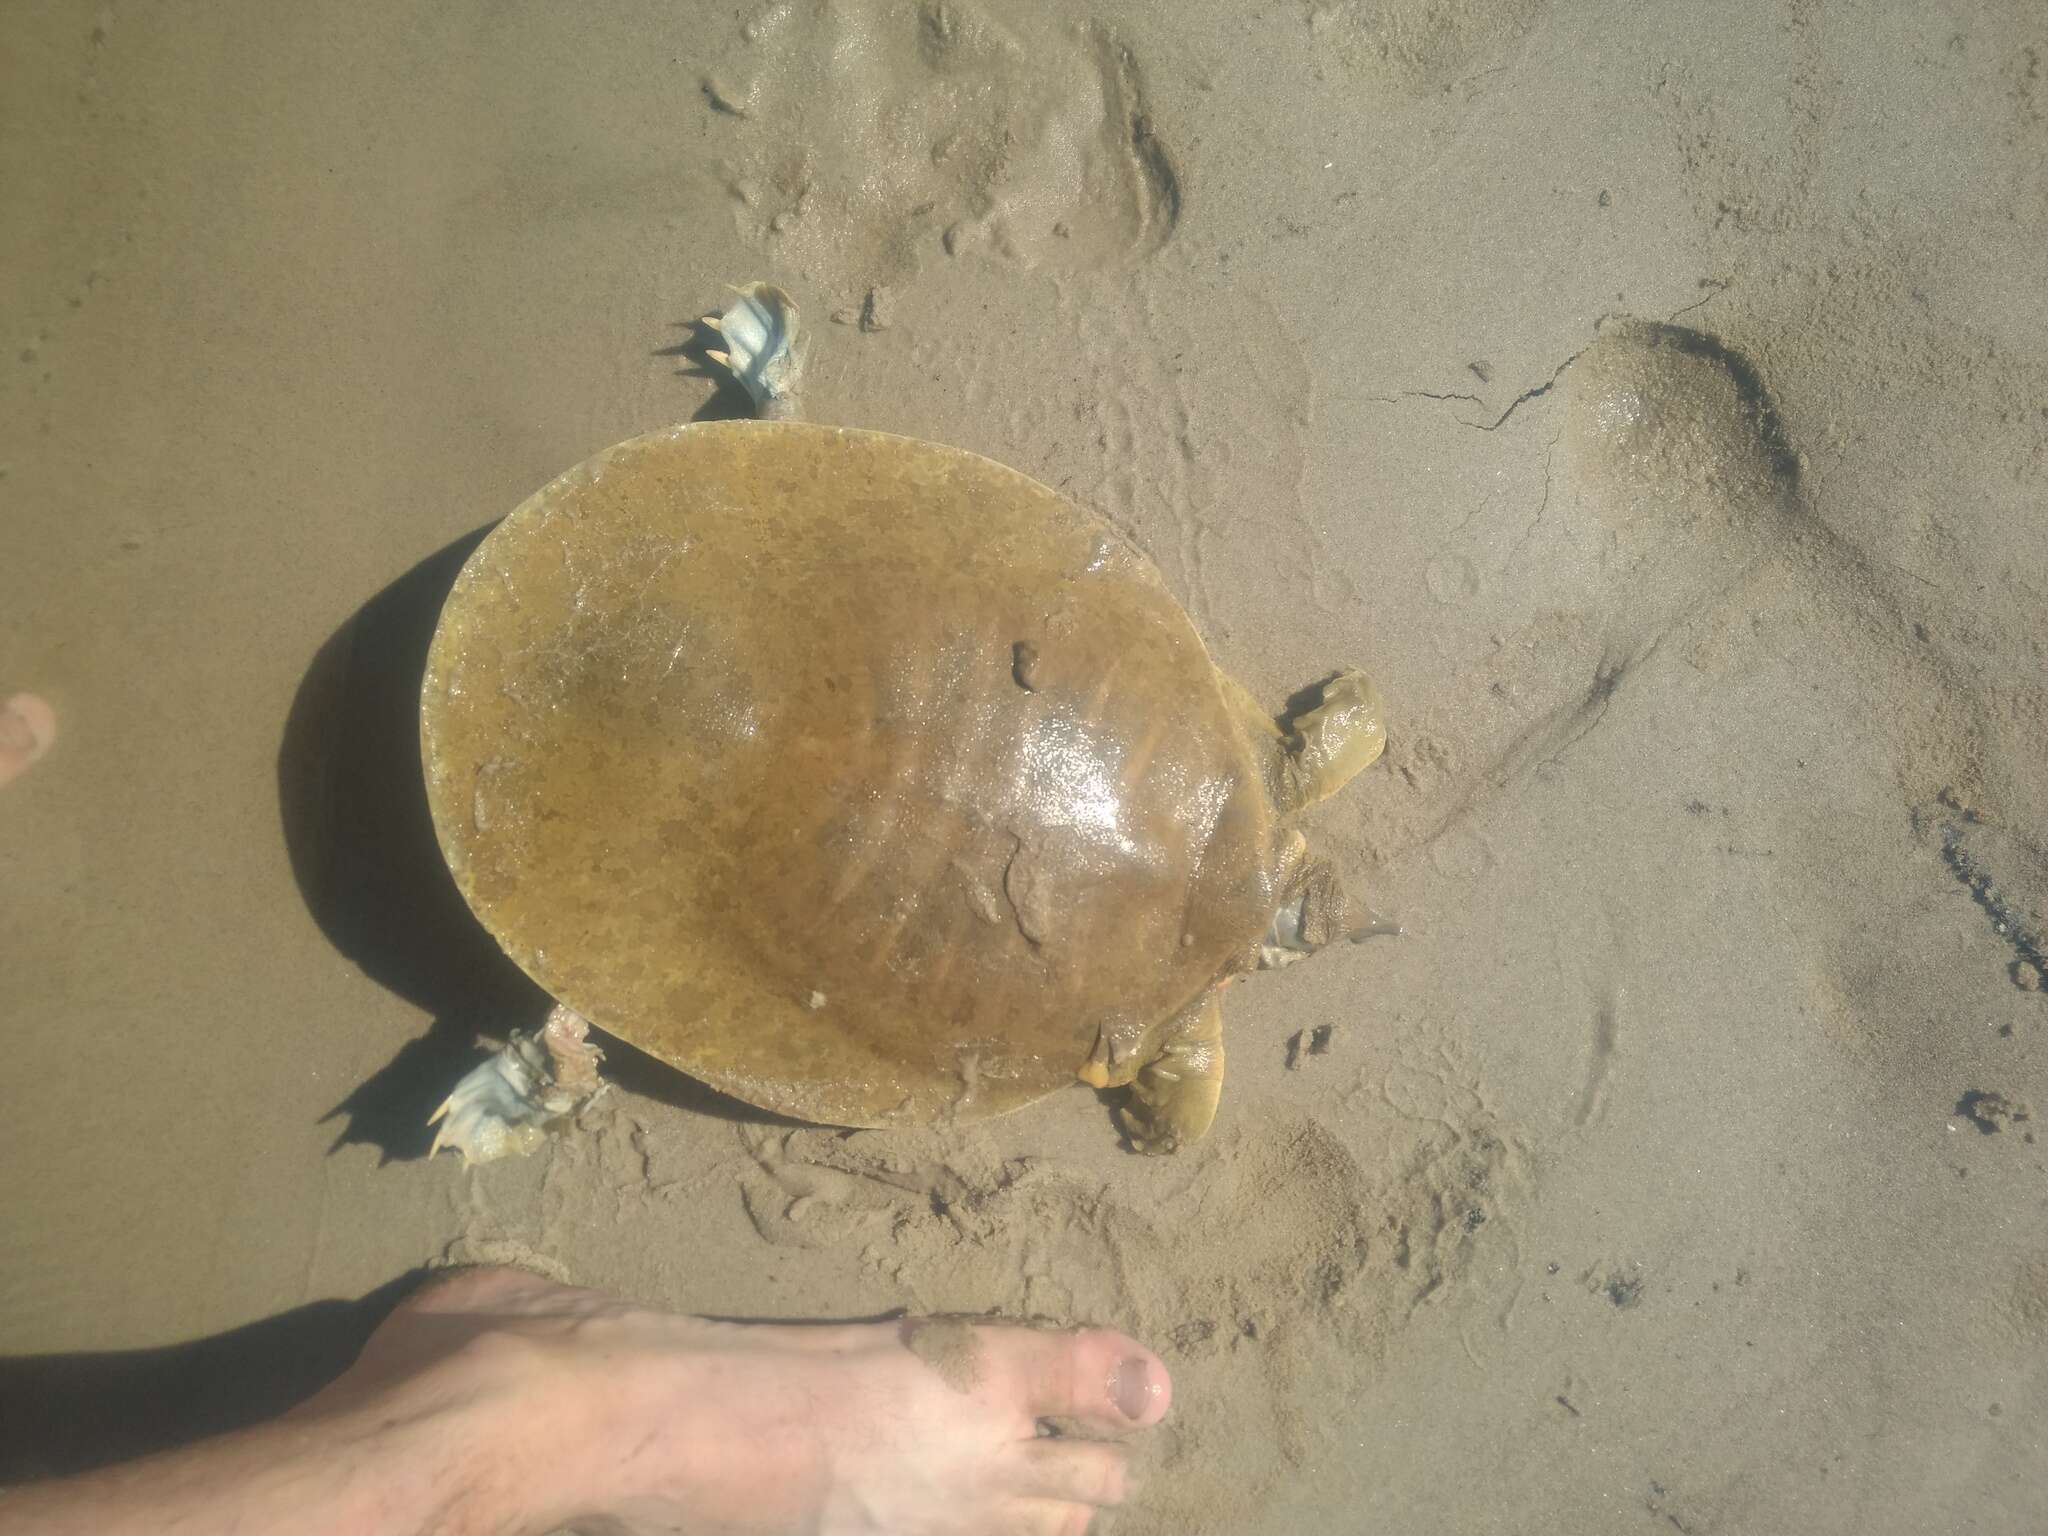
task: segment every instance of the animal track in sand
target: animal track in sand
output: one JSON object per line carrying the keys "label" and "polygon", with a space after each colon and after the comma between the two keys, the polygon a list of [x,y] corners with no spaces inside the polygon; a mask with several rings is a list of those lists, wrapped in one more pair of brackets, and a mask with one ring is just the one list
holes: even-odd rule
{"label": "animal track in sand", "polygon": [[[2028,720],[2048,713],[2048,691],[1990,684],[1932,644],[1902,584],[1829,522],[1807,487],[1802,458],[1790,443],[1767,385],[1743,355],[1714,336],[1673,323],[1607,320],[1593,343],[1572,356],[1540,393],[1556,395],[1563,417],[1553,431],[1557,539],[1598,572],[1603,594],[1579,610],[1547,613],[1482,663],[1491,697],[1515,707],[1490,744],[1460,743],[1465,770],[1438,786],[1383,843],[1426,843],[1535,769],[1554,764],[1625,702],[1630,682],[1675,632],[1689,637],[1680,649],[1699,666],[1742,611],[1774,609],[1782,622],[1818,628],[1841,667],[1814,685],[1863,697],[1886,726],[1886,743],[1906,805],[1924,807],[1944,792],[1994,804],[2021,787],[1999,742],[2017,740]],[[1418,717],[1414,727],[1462,740],[1448,722]]]}
{"label": "animal track in sand", "polygon": [[962,0],[865,0],[819,7],[774,0],[741,24],[737,44],[704,78],[703,89],[742,228],[778,259],[822,286],[848,291],[903,278],[928,256],[984,249],[1023,263],[1069,270],[1120,266],[1153,252],[1171,236],[1180,208],[1180,177],[1148,111],[1138,60],[1118,35],[1100,24],[1068,27],[1028,6],[986,10]]}
{"label": "animal track in sand", "polygon": [[[1772,571],[1798,593],[1799,623],[1815,626],[1838,667],[1814,686],[1861,696],[1882,732],[1898,785],[1923,838],[1940,837],[1942,857],[1966,884],[1975,872],[1959,867],[1959,824],[1933,813],[1935,805],[1988,808],[1990,820],[2027,821],[2030,759],[2048,714],[2048,694],[2035,679],[2001,678],[1951,656],[1916,612],[1916,593],[1823,516],[1762,380],[1741,355],[1716,340],[1676,326],[1629,322],[1608,328],[1571,370],[1563,443],[1580,504],[1598,518],[1627,584],[1616,596],[1616,614],[1636,635],[1656,637],[1710,605],[1728,607],[1751,572]],[[2041,964],[2037,930],[1993,912],[1997,931],[2013,949],[2016,981]]]}
{"label": "animal track in sand", "polygon": [[[1455,772],[1404,776],[1420,798],[1394,824],[1375,830],[1382,852],[1431,843],[1449,827],[1537,771],[1553,767],[1611,717],[1614,707],[1673,630],[1713,608],[1775,553],[1782,554],[1804,525],[1798,493],[1798,462],[1786,446],[1768,395],[1742,359],[1704,334],[1675,325],[1624,319],[1605,323],[1596,338],[1490,420],[1462,423],[1484,432],[1529,431],[1541,412],[1562,412],[1545,427],[1543,497],[1515,549],[1543,537],[1520,580],[1541,582],[1544,573],[1596,572],[1596,602],[1543,608],[1520,631],[1496,637],[1494,653],[1480,661],[1481,709],[1466,706],[1457,717],[1418,713],[1408,730],[1441,739]],[[1434,555],[1430,578],[1467,558],[1447,544]],[[1490,739],[1472,739],[1490,714]]]}
{"label": "animal track in sand", "polygon": [[[1874,830],[1930,871],[1929,897],[1954,879],[1981,910],[1959,928],[1977,974],[2001,970],[2019,992],[2036,998],[2044,968],[2038,759],[2048,700],[2038,672],[1985,666],[1993,646],[1965,597],[1893,568],[1868,508],[1845,504],[1809,473],[1781,418],[1773,391],[1742,351],[1714,336],[1673,324],[1613,320],[1514,416],[1531,457],[1554,446],[1553,528],[1525,566],[1527,582],[1580,579],[1573,601],[1537,613],[1477,661],[1458,715],[1418,711],[1410,728],[1451,742],[1456,772],[1407,778],[1415,793],[1377,837],[1383,856],[1432,843],[1466,818],[1616,732],[1656,730],[1652,715],[1683,699],[1712,710],[1722,669],[1814,720],[1822,761],[1735,718],[1728,725],[1772,788],[1762,834],[1777,857],[1771,882],[1792,911],[1839,902],[1844,858],[1869,857]],[[1950,1004],[1957,978],[1912,972],[1895,923],[1851,924],[1825,938],[1826,991],[1847,1001],[1827,1015],[1830,1042],[1850,1052],[1914,1053],[1926,1048],[1920,1018],[1963,1028]],[[1857,831],[1824,809],[1839,783],[1842,799],[1887,799],[1896,815]],[[2024,1013],[1996,1021],[2009,1032]]]}

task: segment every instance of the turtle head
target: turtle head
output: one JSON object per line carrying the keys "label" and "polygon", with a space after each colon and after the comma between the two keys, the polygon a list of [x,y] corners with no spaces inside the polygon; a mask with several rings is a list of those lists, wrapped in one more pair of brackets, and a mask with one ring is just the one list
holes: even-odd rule
{"label": "turtle head", "polygon": [[1340,940],[1358,942],[1373,936],[1400,934],[1401,927],[1348,895],[1334,866],[1323,858],[1309,857],[1302,861],[1297,875],[1290,881],[1258,948],[1258,968],[1268,969],[1290,964]]}

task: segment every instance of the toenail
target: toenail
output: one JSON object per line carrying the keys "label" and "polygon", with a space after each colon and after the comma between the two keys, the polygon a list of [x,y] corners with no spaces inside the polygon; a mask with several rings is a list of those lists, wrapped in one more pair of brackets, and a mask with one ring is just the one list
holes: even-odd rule
{"label": "toenail", "polygon": [[1148,1360],[1133,1356],[1121,1362],[1113,1372],[1109,1384],[1111,1394],[1120,1412],[1131,1421],[1141,1420],[1157,1397],[1158,1391]]}

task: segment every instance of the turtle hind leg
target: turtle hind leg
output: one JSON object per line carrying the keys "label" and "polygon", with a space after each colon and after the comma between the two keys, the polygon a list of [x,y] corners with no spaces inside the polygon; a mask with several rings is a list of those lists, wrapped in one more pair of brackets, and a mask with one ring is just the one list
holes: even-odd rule
{"label": "turtle hind leg", "polygon": [[1224,1071],[1220,990],[1213,988],[1170,1023],[1157,1052],[1137,1072],[1117,1117],[1134,1150],[1149,1154],[1172,1153],[1207,1133],[1217,1111]]}
{"label": "turtle hind leg", "polygon": [[461,1155],[466,1166],[533,1151],[555,1125],[568,1118],[603,1087],[597,1071],[603,1052],[587,1042],[587,1020],[558,1004],[538,1032],[515,1032],[505,1047],[462,1078],[428,1121],[439,1126],[428,1156],[448,1147]]}
{"label": "turtle hind leg", "polygon": [[706,352],[707,357],[727,370],[752,398],[758,415],[767,419],[789,419],[797,415],[797,392],[809,339],[802,331],[797,306],[785,291],[771,284],[755,282],[735,290],[736,298],[721,315],[706,318],[705,323],[724,337],[726,349]]}

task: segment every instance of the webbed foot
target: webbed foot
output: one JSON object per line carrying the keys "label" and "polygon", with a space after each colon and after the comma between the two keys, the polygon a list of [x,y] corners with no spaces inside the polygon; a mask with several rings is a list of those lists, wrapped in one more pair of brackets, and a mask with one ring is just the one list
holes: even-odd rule
{"label": "webbed foot", "polygon": [[1382,755],[1386,739],[1382,704],[1370,679],[1357,669],[1346,669],[1322,685],[1317,705],[1287,721],[1285,768],[1287,811],[1294,811],[1329,797]]}
{"label": "webbed foot", "polygon": [[1117,1119],[1135,1151],[1150,1154],[1172,1153],[1207,1133],[1216,1115],[1224,1073],[1220,989],[1213,989],[1175,1021],[1157,1054],[1137,1072]]}
{"label": "webbed foot", "polygon": [[785,291],[771,284],[756,282],[734,290],[737,298],[720,316],[706,318],[705,323],[725,337],[726,350],[706,352],[707,358],[725,368],[750,395],[761,418],[786,420],[797,414],[796,395],[809,340],[801,331],[798,307]]}
{"label": "webbed foot", "polygon": [[461,1079],[427,1123],[440,1123],[429,1156],[447,1147],[460,1153],[466,1166],[533,1151],[556,1124],[568,1118],[603,1087],[597,1071],[603,1051],[587,1042],[587,1020],[558,1004],[538,1032],[515,1032],[505,1047]]}

